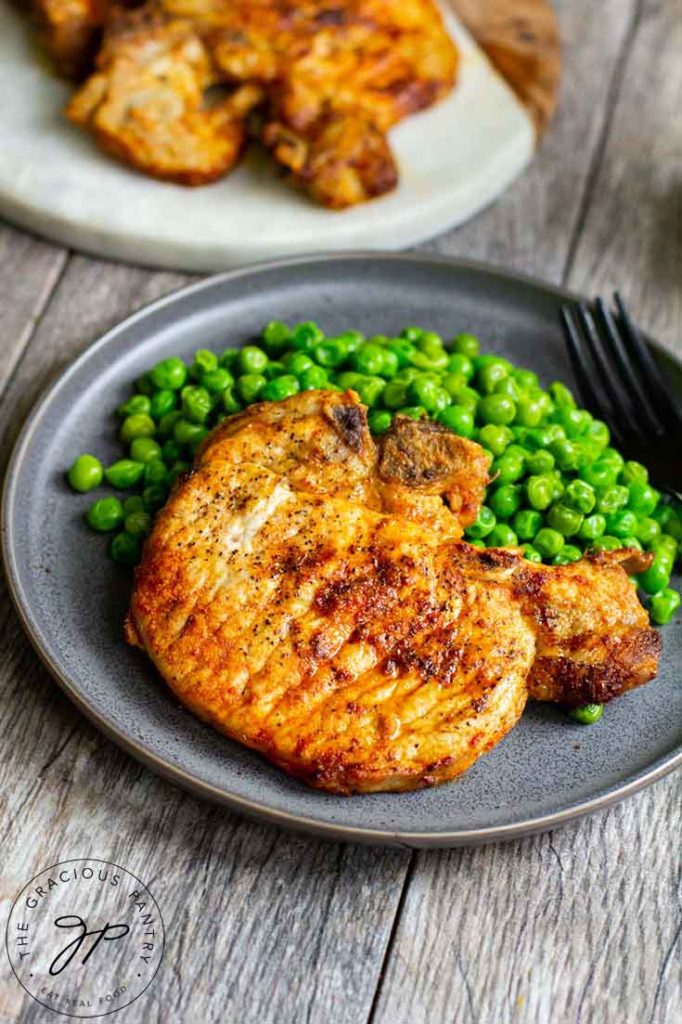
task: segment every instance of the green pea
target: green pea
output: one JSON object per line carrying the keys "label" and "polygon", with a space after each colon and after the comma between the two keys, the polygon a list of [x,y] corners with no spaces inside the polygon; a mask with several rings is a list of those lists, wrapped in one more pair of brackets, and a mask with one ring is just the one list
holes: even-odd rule
{"label": "green pea", "polygon": [[145,468],[143,464],[132,459],[128,459],[124,458],[117,461],[110,466],[104,471],[104,475],[108,483],[112,486],[118,489],[128,489],[138,483],[142,476]]}
{"label": "green pea", "polygon": [[130,447],[130,456],[133,461],[143,464],[154,459],[160,458],[162,451],[161,447],[154,439],[147,437],[139,437],[134,439]]}
{"label": "green pea", "polygon": [[269,381],[263,389],[260,396],[263,400],[276,401],[283,400],[292,396],[299,392],[300,388],[299,380],[293,374],[287,374]]}
{"label": "green pea", "polygon": [[516,534],[512,528],[504,523],[497,523],[486,539],[486,543],[488,547],[514,547],[518,545],[518,539]]}
{"label": "green pea", "polygon": [[399,413],[410,418],[418,421],[428,417],[426,411],[422,406],[404,406],[398,410]]}
{"label": "green pea", "polygon": [[218,358],[215,353],[207,349],[198,349],[195,353],[193,362],[189,372],[198,380],[204,373],[215,370],[218,366]]}
{"label": "green pea", "polygon": [[409,340],[402,338],[394,338],[389,341],[389,351],[393,352],[396,357],[401,368],[408,367],[411,360],[417,351],[415,346]]}
{"label": "green pea", "polygon": [[182,446],[189,446],[204,438],[208,433],[206,429],[201,425],[181,418],[175,425],[173,435],[176,442]]}
{"label": "green pea", "polygon": [[569,713],[570,718],[583,725],[590,725],[594,724],[602,717],[603,711],[603,704],[589,704],[583,706],[571,709]]}
{"label": "green pea", "polygon": [[664,625],[668,623],[679,608],[681,601],[680,594],[672,588],[665,588],[660,592],[652,596],[649,604],[652,621],[658,625]]}
{"label": "green pea", "polygon": [[263,389],[267,385],[267,380],[263,375],[247,373],[240,377],[237,382],[236,387],[237,392],[240,398],[247,404],[254,402],[259,398]]}
{"label": "green pea", "polygon": [[91,505],[86,514],[86,521],[91,528],[98,532],[109,532],[118,528],[122,523],[124,516],[122,502],[117,497],[107,497],[98,500]]}
{"label": "green pea", "polygon": [[460,436],[468,438],[472,437],[474,433],[474,416],[472,411],[464,406],[452,405],[440,411],[436,417],[439,422]]}
{"label": "green pea", "polygon": [[501,362],[495,361],[481,366],[476,375],[476,382],[479,389],[483,395],[490,395],[494,393],[497,385],[509,376],[508,368]]}
{"label": "green pea", "polygon": [[505,484],[495,489],[488,499],[489,506],[499,519],[507,519],[512,517],[519,509],[521,505],[521,490],[520,486],[513,484]]}
{"label": "green pea", "polygon": [[496,524],[496,517],[490,508],[485,505],[480,505],[475,522],[466,528],[465,532],[466,538],[481,539],[486,538],[491,532]]}
{"label": "green pea", "polygon": [[552,478],[547,475],[533,475],[528,478],[526,482],[526,494],[529,505],[534,509],[542,511],[548,508],[551,504],[554,497],[554,484]]}
{"label": "green pea", "polygon": [[453,339],[451,344],[452,350],[456,353],[465,355],[471,359],[478,355],[480,346],[477,338],[469,333],[459,333]]}
{"label": "green pea", "polygon": [[141,394],[147,396],[151,396],[155,386],[152,381],[152,377],[151,372],[145,372],[135,380],[135,389]]}
{"label": "green pea", "polygon": [[560,469],[565,472],[577,469],[579,458],[579,450],[575,444],[567,439],[560,438],[551,442],[549,451],[553,454]]}
{"label": "green pea", "polygon": [[542,526],[542,517],[541,513],[533,509],[521,509],[515,513],[512,526],[520,539],[526,541],[532,540]]}
{"label": "green pea", "polygon": [[539,390],[538,386],[539,382],[537,374],[530,370],[523,368],[517,368],[512,371],[514,378],[517,382],[523,391]]}
{"label": "green pea", "polygon": [[657,506],[660,496],[659,492],[657,491],[647,483],[635,479],[628,487],[629,496],[628,501],[628,506],[634,511],[643,516],[650,516]]}
{"label": "green pea", "polygon": [[127,532],[123,531],[115,535],[112,539],[109,548],[110,557],[117,563],[127,566],[135,566],[139,561],[141,553],[141,546],[139,538]]}
{"label": "green pea", "polygon": [[633,548],[639,551],[644,551],[643,546],[639,540],[634,536],[626,536],[621,539],[621,548]]}
{"label": "green pea", "polygon": [[544,558],[553,558],[560,552],[563,547],[565,542],[562,534],[556,530],[548,527],[544,527],[539,530],[534,539],[534,545]]}
{"label": "green pea", "polygon": [[472,361],[466,354],[455,351],[448,357],[447,370],[449,374],[455,374],[464,378],[466,383],[470,381],[474,374],[474,367]]}
{"label": "green pea", "polygon": [[539,425],[543,416],[543,410],[541,405],[538,401],[527,396],[522,395],[517,399],[516,406],[516,412],[515,423],[521,426],[532,428]]}
{"label": "green pea", "polygon": [[335,381],[337,385],[345,390],[351,389],[355,390],[364,379],[364,375],[355,371],[343,371],[335,376]]}
{"label": "green pea", "polygon": [[221,395],[225,388],[234,384],[234,377],[230,371],[222,367],[219,367],[213,370],[203,373],[199,379],[201,386],[212,395]]}
{"label": "green pea", "polygon": [[660,556],[656,556],[651,566],[642,573],[638,574],[638,583],[642,590],[651,595],[656,594],[665,589],[668,585],[670,577],[669,569],[665,562]]}
{"label": "green pea", "polygon": [[467,387],[466,378],[461,374],[450,372],[443,377],[441,381],[441,385],[451,397],[455,396]]}
{"label": "green pea", "polygon": [[594,488],[602,490],[614,485],[618,477],[618,472],[615,467],[600,459],[595,462],[580,467],[580,477]]}
{"label": "green pea", "polygon": [[444,348],[444,342],[442,337],[435,331],[423,331],[418,339],[416,339],[416,343],[419,349],[431,358],[439,358]]}
{"label": "green pea", "polygon": [[452,404],[465,406],[475,412],[477,408],[480,397],[476,391],[470,387],[466,387],[451,396]]}
{"label": "green pea", "polygon": [[161,508],[165,503],[167,498],[168,492],[166,487],[160,484],[154,484],[144,488],[142,495],[146,511],[154,512]]}
{"label": "green pea", "polygon": [[157,430],[158,436],[162,438],[166,438],[172,435],[176,423],[183,417],[179,409],[166,414],[160,419]]}
{"label": "green pea", "polygon": [[308,355],[303,352],[296,351],[288,353],[284,356],[282,361],[288,372],[298,377],[304,372],[314,367],[315,365],[312,359]]}
{"label": "green pea", "polygon": [[385,336],[376,336],[370,339],[367,339],[363,333],[358,331],[348,330],[337,336],[337,340],[342,340],[346,348],[348,354],[355,352],[366,340],[370,340],[377,344],[388,345],[389,339]]}
{"label": "green pea", "polygon": [[560,408],[575,409],[577,404],[570,390],[562,382],[555,382],[550,385],[548,390],[551,397],[556,406]]}
{"label": "green pea", "polygon": [[511,430],[506,426],[491,424],[486,424],[479,429],[477,438],[480,444],[488,449],[497,457],[502,455],[507,447],[513,441],[513,435]]}
{"label": "green pea", "polygon": [[271,320],[265,327],[262,332],[263,345],[271,356],[279,355],[287,346],[291,338],[291,332],[287,324],[279,320]]}
{"label": "green pea", "polygon": [[299,374],[300,389],[304,391],[315,389],[323,389],[327,387],[329,379],[326,370],[319,366],[313,366]]}
{"label": "green pea", "polygon": [[482,423],[490,423],[498,425],[507,425],[514,421],[516,413],[516,403],[506,395],[492,394],[484,396],[480,401],[477,408],[477,413],[479,418]]}
{"label": "green pea", "polygon": [[149,461],[144,467],[143,477],[145,486],[161,484],[166,485],[168,481],[168,470],[165,463],[160,459]]}
{"label": "green pea", "polygon": [[[512,377],[508,376],[494,384],[494,393],[504,395],[513,399],[516,404],[523,395],[516,381]],[[517,422],[518,420],[518,407],[517,409]]]}
{"label": "green pea", "polygon": [[597,508],[600,513],[608,515],[613,513],[624,507],[628,503],[629,494],[628,489],[619,485],[614,485],[598,492],[597,499]]}
{"label": "green pea", "polygon": [[618,468],[619,472],[621,471],[624,466],[625,461],[622,455],[615,449],[611,447],[606,447],[601,454],[601,459]]}
{"label": "green pea", "polygon": [[550,527],[560,533],[565,537],[573,536],[578,533],[583,521],[583,516],[577,511],[562,502],[558,502],[550,507],[547,517],[547,520]]}
{"label": "green pea", "polygon": [[648,483],[648,471],[645,466],[635,460],[630,460],[625,462],[621,470],[619,481],[623,485],[628,486],[633,483],[637,482],[643,484]]}
{"label": "green pea", "polygon": [[623,543],[621,539],[607,534],[605,534],[595,539],[591,546],[596,550],[606,550],[604,551],[618,550],[623,547]]}
{"label": "green pea", "polygon": [[176,392],[169,389],[155,390],[151,397],[149,412],[153,419],[159,421],[166,415],[174,411],[176,407]]}
{"label": "green pea", "polygon": [[674,565],[678,551],[678,543],[670,536],[664,534],[657,538],[653,543],[651,548],[662,562],[669,566],[671,571]]}
{"label": "green pea", "polygon": [[526,543],[521,546],[521,550],[525,559],[534,563],[542,563],[542,555],[533,545]]}
{"label": "green pea", "polygon": [[320,328],[313,322],[305,322],[296,326],[293,330],[291,341],[291,345],[294,349],[310,353],[315,347],[319,343],[324,340],[324,335]]}
{"label": "green pea", "polygon": [[351,358],[351,365],[358,373],[374,376],[381,373],[384,365],[384,349],[380,346],[370,342],[366,342],[357,349],[353,354]]}
{"label": "green pea", "polygon": [[207,420],[212,408],[212,403],[210,394],[206,389],[200,386],[190,386],[183,389],[182,394],[182,411],[183,417],[193,423],[203,424]]}
{"label": "green pea", "polygon": [[138,413],[130,415],[123,422],[119,434],[120,439],[125,445],[130,444],[136,437],[152,437],[156,431],[156,426],[151,417],[147,414]]}
{"label": "green pea", "polygon": [[266,352],[258,346],[252,345],[246,345],[240,351],[237,366],[240,373],[245,375],[258,374],[262,374],[268,363],[268,356]]}
{"label": "green pea", "polygon": [[570,481],[566,486],[565,491],[563,496],[564,502],[568,507],[584,515],[589,514],[594,509],[596,502],[596,495],[594,489],[584,481],[578,479]]}
{"label": "green pea", "polygon": [[188,374],[188,370],[183,360],[177,357],[170,357],[157,364],[151,371],[151,380],[155,388],[159,389],[176,391],[181,389],[186,383]]}
{"label": "green pea", "polygon": [[368,425],[370,430],[373,435],[378,436],[385,434],[391,426],[392,420],[392,414],[384,410],[372,410],[368,416]]}
{"label": "green pea", "polygon": [[124,527],[126,532],[134,536],[140,537],[145,535],[149,532],[152,522],[152,516],[147,512],[141,510],[127,514],[124,521]]}
{"label": "green pea", "polygon": [[141,495],[135,494],[125,498],[122,503],[122,507],[124,515],[127,516],[132,513],[144,511],[144,502]]}
{"label": "green pea", "polygon": [[418,369],[429,371],[443,371],[447,368],[448,360],[448,356],[443,348],[437,353],[432,354],[416,349],[414,353],[410,358],[410,364]]}
{"label": "green pea", "polygon": [[387,385],[383,378],[374,376],[368,376],[362,378],[357,384],[355,389],[362,403],[371,408],[377,405]]}
{"label": "green pea", "polygon": [[[331,369],[341,365],[350,353],[346,341],[341,337],[337,338],[328,338],[317,345],[314,349],[312,354],[316,363],[323,367]],[[383,357],[383,350],[379,349],[382,354]]]}
{"label": "green pea", "polygon": [[430,413],[441,411],[449,404],[449,395],[440,388],[435,380],[422,375],[408,385],[407,394],[407,399],[410,404],[421,405]]}
{"label": "green pea", "polygon": [[219,358],[219,365],[232,373],[237,372],[237,364],[240,353],[240,349],[233,347],[227,347],[222,353]]}
{"label": "green pea", "polygon": [[609,445],[610,438],[610,434],[608,426],[600,420],[592,419],[585,433],[585,437],[595,444],[597,449],[601,450]]}
{"label": "green pea", "polygon": [[[672,506],[668,504],[659,504],[657,508],[651,513],[652,517],[658,522],[663,531],[674,515]],[[622,473],[621,475],[621,482],[622,480]]]}
{"label": "green pea", "polygon": [[643,516],[638,518],[634,534],[642,544],[648,547],[661,536],[661,529],[660,525],[654,518]]}
{"label": "green pea", "polygon": [[483,540],[476,538],[469,538],[467,542],[469,545],[478,549],[483,550],[486,548],[485,542]]}
{"label": "green pea", "polygon": [[406,326],[401,332],[401,337],[411,342],[417,342],[424,332],[421,328],[414,326]]}
{"label": "green pea", "polygon": [[549,473],[554,469],[555,463],[555,459],[551,452],[545,449],[540,449],[526,454],[526,470],[531,475],[544,475]]}
{"label": "green pea", "polygon": [[554,439],[553,432],[550,425],[542,426],[528,429],[525,438],[525,444],[530,448],[534,450],[546,450]]}
{"label": "green pea", "polygon": [[132,396],[117,408],[117,412],[120,416],[125,417],[135,414],[151,414],[152,402],[149,396],[144,394],[137,394]]}
{"label": "green pea", "polygon": [[78,492],[85,493],[96,488],[101,484],[103,477],[103,468],[99,459],[92,455],[86,453],[78,456],[67,472],[67,478],[71,487]]}
{"label": "green pea", "polygon": [[606,517],[606,527],[609,534],[619,538],[623,538],[635,533],[637,525],[637,517],[635,513],[626,509],[614,512]]}
{"label": "green pea", "polygon": [[563,565],[570,564],[579,560],[582,556],[582,552],[577,546],[569,544],[565,544],[561,550],[552,560],[552,565]]}
{"label": "green pea", "polygon": [[494,461],[491,468],[491,474],[496,475],[496,481],[498,485],[501,485],[514,483],[522,478],[525,471],[525,467],[523,458],[514,453],[510,453],[509,447],[503,455]]}
{"label": "green pea", "polygon": [[403,407],[407,400],[407,384],[396,379],[389,382],[383,391],[382,396],[383,403],[386,408],[392,410],[396,410]]}

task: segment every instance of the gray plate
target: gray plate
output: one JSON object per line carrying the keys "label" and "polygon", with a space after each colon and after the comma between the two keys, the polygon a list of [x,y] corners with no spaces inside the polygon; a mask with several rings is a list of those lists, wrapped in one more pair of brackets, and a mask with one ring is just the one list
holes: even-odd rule
{"label": "gray plate", "polygon": [[[359,254],[286,260],[205,280],[156,303],[124,322],[88,349],[53,386],[34,411],[15,448],[5,488],[3,537],[6,568],[15,603],[36,649],[73,701],[111,738],[155,770],[200,794],[270,821],[337,838],[408,845],[447,846],[506,838],[554,826],[628,795],[660,777],[681,761],[682,690],[677,672],[682,644],[680,620],[664,629],[664,653],[659,680],[611,704],[597,726],[586,728],[569,722],[558,708],[532,704],[513,733],[458,781],[436,789],[406,794],[336,797],[309,790],[246,749],[227,740],[180,707],[142,654],[125,645],[121,630],[129,592],[129,577],[106,559],[102,538],[89,532],[81,518],[92,497],[71,494],[64,481],[64,471],[78,452],[90,449],[110,461],[119,454],[112,440],[112,410],[127,395],[132,378],[169,353],[189,355],[195,348],[239,345],[275,316],[293,322],[315,318],[328,333],[352,327],[371,333],[390,333],[411,322],[449,335],[467,329],[481,336],[484,347],[535,369],[546,384],[557,377],[572,382],[557,322],[557,307],[567,294],[543,284],[487,268],[428,256]],[[661,355],[668,372],[679,379],[679,366]]]}

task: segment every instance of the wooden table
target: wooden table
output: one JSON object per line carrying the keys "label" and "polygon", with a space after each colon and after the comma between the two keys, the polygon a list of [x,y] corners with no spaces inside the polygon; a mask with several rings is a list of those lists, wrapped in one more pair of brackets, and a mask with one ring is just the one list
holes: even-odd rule
{"label": "wooden table", "polygon": [[[3,928],[12,898],[37,871],[61,859],[92,855],[122,864],[148,882],[165,914],[167,945],[164,963],[150,991],[116,1017],[129,1024],[237,1021],[241,1024],[421,1024],[626,1024],[667,1024],[680,1019],[680,905],[676,887],[680,839],[680,776],[668,777],[625,803],[554,832],[484,848],[422,853],[327,844],[256,824],[199,801],[153,775],[107,741],[74,710],[31,651],[3,589],[1,606],[2,854]],[[621,287],[643,326],[682,356],[682,0],[564,0],[559,4],[565,50],[565,77],[559,114],[532,168],[497,204],[464,228],[431,242],[432,251],[487,260],[593,293]],[[24,417],[45,385],[97,336],[134,310],[183,283],[187,278],[86,259],[7,227],[0,229],[1,457],[5,461]],[[2,959],[0,1018],[3,1022],[58,1020],[25,994]]]}

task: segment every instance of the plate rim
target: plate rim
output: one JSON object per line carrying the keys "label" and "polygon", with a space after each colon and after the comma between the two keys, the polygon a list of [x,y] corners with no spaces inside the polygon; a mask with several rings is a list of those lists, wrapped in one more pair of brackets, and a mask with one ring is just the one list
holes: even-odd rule
{"label": "plate rim", "polygon": [[[362,249],[289,256],[250,264],[205,277],[174,290],[133,312],[91,343],[44,390],[31,409],[14,444],[5,475],[0,508],[0,548],[9,593],[18,618],[41,662],[78,710],[116,745],[159,775],[198,796],[258,820],[331,840],[393,846],[447,848],[508,840],[543,831],[596,812],[622,800],[666,776],[682,764],[682,744],[630,778],[595,796],[554,811],[508,824],[446,831],[388,830],[323,822],[309,816],[284,811],[220,789],[156,754],[113,725],[80,695],[66,672],[55,661],[23,590],[20,565],[13,542],[11,513],[21,467],[43,413],[63,384],[79,371],[83,362],[139,321],[180,300],[249,275],[332,262],[371,260],[398,263],[415,263],[477,273],[490,278],[527,286],[564,301],[580,301],[580,294],[530,275],[485,262],[429,253],[401,253]],[[672,354],[653,341],[653,346],[677,363],[681,362]]]}

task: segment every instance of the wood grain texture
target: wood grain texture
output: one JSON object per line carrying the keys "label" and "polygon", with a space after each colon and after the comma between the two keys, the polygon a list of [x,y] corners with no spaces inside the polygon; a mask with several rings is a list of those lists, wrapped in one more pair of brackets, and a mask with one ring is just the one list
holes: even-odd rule
{"label": "wood grain texture", "polygon": [[[0,888],[4,917],[15,894],[36,871],[57,859],[91,855],[118,861],[148,881],[164,913],[168,943],[164,965],[149,993],[119,1015],[128,1023],[240,1020],[240,1024],[452,1022],[486,1024],[667,1024],[680,1016],[680,911],[678,890],[680,781],[674,777],[596,817],[549,834],[484,849],[416,854],[325,844],[255,824],[195,800],[139,766],[96,732],[67,701],[36,660],[1,589],[0,594],[0,813],[3,860]],[[682,240],[673,158],[679,170],[679,40],[679,0],[636,5],[635,0],[563,0],[559,5],[566,64],[561,107],[532,169],[492,209],[430,248],[485,259],[581,286],[619,283],[646,324],[672,345],[682,333],[679,263]],[[85,259],[10,231],[0,235],[0,316],[6,361],[0,411],[2,461],[37,393],[87,344],[123,316],[181,283],[183,278]],[[0,1020],[13,1024],[45,1021],[52,1016],[24,994],[0,957]],[[627,229],[634,202],[639,233],[635,243]]]}

